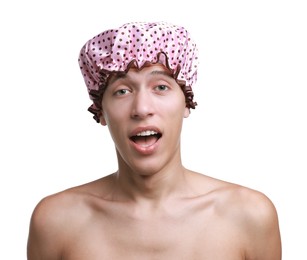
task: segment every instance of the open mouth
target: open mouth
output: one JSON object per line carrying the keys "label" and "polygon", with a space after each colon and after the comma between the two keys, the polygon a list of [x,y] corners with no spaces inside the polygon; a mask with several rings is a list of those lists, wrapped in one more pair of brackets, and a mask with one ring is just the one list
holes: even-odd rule
{"label": "open mouth", "polygon": [[131,140],[135,143],[141,146],[146,147],[150,146],[157,142],[160,137],[161,139],[162,134],[152,130],[145,130],[147,131],[142,131],[130,137]]}

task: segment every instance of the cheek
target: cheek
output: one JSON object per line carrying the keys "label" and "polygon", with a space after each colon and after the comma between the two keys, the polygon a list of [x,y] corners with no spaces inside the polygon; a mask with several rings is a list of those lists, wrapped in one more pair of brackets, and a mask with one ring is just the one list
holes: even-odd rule
{"label": "cheek", "polygon": [[170,116],[175,117],[181,117],[179,118],[187,117],[187,111],[188,113],[186,106],[185,99],[183,95],[177,95],[171,100],[165,104],[164,108],[168,111],[170,111]]}
{"label": "cheek", "polygon": [[114,110],[112,112],[108,111],[104,113],[104,118],[110,134],[115,142],[118,143],[122,136],[123,136],[122,131],[124,131],[126,122],[122,116],[123,112],[124,111]]}
{"label": "cheek", "polygon": [[106,123],[107,124],[110,126],[111,125],[117,125],[125,120],[123,119],[127,117],[127,109],[123,109],[123,107],[119,105],[117,106],[107,107],[103,112],[103,116]]}

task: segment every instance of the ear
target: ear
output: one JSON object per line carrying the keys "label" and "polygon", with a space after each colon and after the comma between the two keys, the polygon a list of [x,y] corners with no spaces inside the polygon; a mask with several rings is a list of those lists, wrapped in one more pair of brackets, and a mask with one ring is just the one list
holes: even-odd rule
{"label": "ear", "polygon": [[102,110],[99,118],[100,122],[101,125],[106,126],[107,124],[105,117],[103,113],[103,112]]}
{"label": "ear", "polygon": [[187,107],[185,107],[184,116],[184,118],[188,118],[190,114],[190,109]]}

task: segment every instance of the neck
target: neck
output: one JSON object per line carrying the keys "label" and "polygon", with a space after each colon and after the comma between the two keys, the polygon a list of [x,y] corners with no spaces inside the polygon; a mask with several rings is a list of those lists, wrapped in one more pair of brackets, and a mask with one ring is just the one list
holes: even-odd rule
{"label": "neck", "polygon": [[158,172],[143,175],[139,173],[130,170],[126,168],[120,170],[114,174],[116,194],[123,198],[132,200],[136,202],[145,201],[156,203],[160,201],[165,200],[170,197],[170,193],[173,196],[181,194],[186,186],[186,174],[187,170],[180,164],[175,167],[164,169]]}

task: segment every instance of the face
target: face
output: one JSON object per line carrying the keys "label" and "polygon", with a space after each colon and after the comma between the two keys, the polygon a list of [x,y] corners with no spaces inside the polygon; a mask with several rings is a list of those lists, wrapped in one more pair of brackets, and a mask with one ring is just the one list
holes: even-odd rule
{"label": "face", "polygon": [[109,84],[104,94],[102,102],[102,115],[100,119],[101,124],[108,126],[116,147],[119,163],[119,167],[127,167],[136,172],[140,172],[145,175],[160,171],[170,163],[180,163],[180,137],[183,119],[189,115],[189,110],[186,106],[185,99],[183,92],[164,66],[156,64],[146,67],[141,70],[131,69],[126,74],[119,76],[114,76],[109,80]]}

